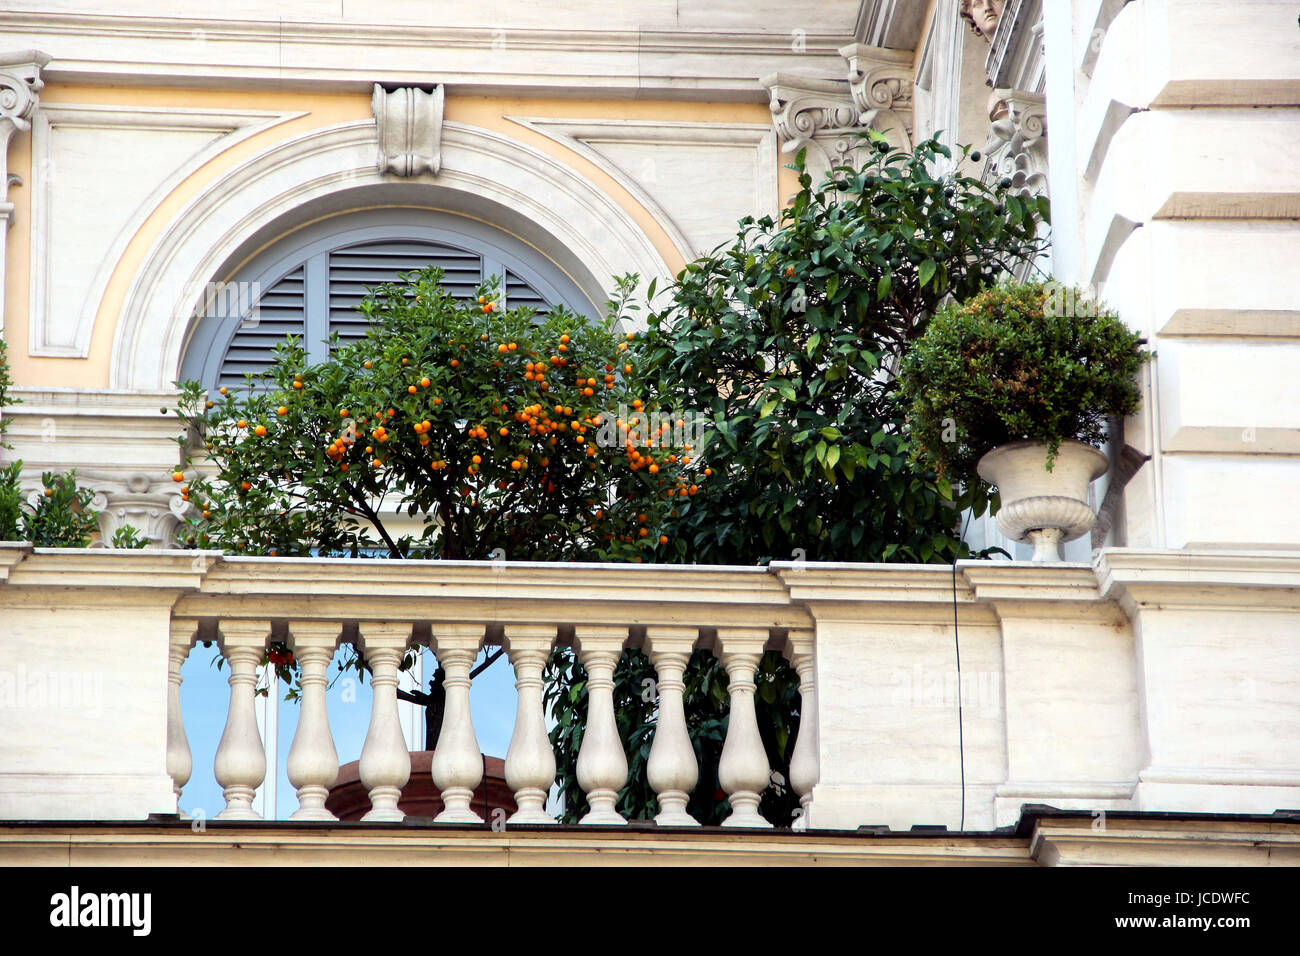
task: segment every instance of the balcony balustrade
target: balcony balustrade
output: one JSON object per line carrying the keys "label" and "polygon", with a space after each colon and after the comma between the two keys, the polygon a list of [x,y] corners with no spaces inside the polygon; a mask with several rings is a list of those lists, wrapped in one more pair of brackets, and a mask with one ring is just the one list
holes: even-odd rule
{"label": "balcony balustrade", "polygon": [[[624,650],[641,649],[656,669],[655,725],[647,767],[660,827],[697,827],[686,806],[700,776],[683,709],[683,671],[697,649],[716,655],[729,676],[729,718],[717,776],[731,808],[724,827],[770,828],[757,806],[772,777],[755,714],[755,671],[764,652],[778,651],[799,674],[800,718],[787,781],[799,797],[796,831],[935,824],[971,831],[1013,824],[1025,803],[1089,810],[1271,811],[1300,805],[1300,557],[1282,554],[1103,551],[1092,565],[962,561],[957,567],[778,563],[762,568],[243,558],[208,552],[49,550],[0,543],[0,820],[135,820],[178,813],[178,797],[195,769],[182,716],[181,667],[197,642],[213,642],[228,663],[229,701],[213,770],[225,798],[217,822],[258,820],[254,799],[268,769],[255,711],[256,670],[270,641],[285,641],[301,666],[301,710],[285,766],[299,804],[287,823],[334,821],[324,801],[340,764],[327,710],[326,669],[342,643],[354,644],[372,670],[373,694],[359,771],[371,803],[366,822],[401,822],[398,798],[412,771],[396,697],[400,661],[411,647],[428,647],[446,672],[444,717],[430,772],[445,805],[435,823],[484,824],[470,804],[484,768],[469,706],[470,668],[484,647],[504,649],[518,696],[504,772],[518,808],[505,825],[555,823],[546,806],[557,768],[543,702],[542,668],[554,647],[570,647],[588,674],[589,718],[576,758],[577,779],[589,806],[584,825],[622,826],[617,799],[629,776],[626,749],[615,720],[612,674]],[[32,699],[34,679],[72,670],[103,678],[101,719]]]}

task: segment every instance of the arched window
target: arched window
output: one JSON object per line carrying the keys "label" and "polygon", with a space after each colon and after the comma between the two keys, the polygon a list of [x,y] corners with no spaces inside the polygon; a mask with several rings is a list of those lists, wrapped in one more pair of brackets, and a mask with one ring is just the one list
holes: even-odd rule
{"label": "arched window", "polygon": [[364,337],[367,321],[355,311],[369,287],[395,279],[399,273],[436,265],[444,269],[443,283],[455,296],[469,298],[480,283],[496,275],[506,307],[530,306],[542,312],[560,304],[581,315],[594,316],[596,309],[577,284],[540,250],[494,226],[453,214],[406,208],[392,208],[345,214],[305,226],[260,251],[223,281],[209,287],[204,315],[195,325],[182,362],[181,379],[199,381],[208,388],[243,386],[246,372],[258,373],[272,363],[274,347],[290,334],[302,337],[311,363],[326,360],[329,334],[337,332],[344,343]]}

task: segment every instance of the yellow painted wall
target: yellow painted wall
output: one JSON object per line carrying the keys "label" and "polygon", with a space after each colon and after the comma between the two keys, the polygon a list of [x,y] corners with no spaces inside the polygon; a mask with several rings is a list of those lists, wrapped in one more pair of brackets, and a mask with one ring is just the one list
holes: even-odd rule
{"label": "yellow painted wall", "polygon": [[[59,104],[276,110],[307,114],[258,133],[217,155],[180,184],[157,207],[129,243],[106,288],[93,329],[88,359],[34,357],[27,355],[31,228],[31,133],[16,135],[9,151],[10,171],[22,177],[24,185],[10,189],[10,199],[15,205],[15,221],[7,237],[4,332],[15,385],[107,388],[114,330],[130,284],[157,237],[188,201],[233,167],[275,143],[315,129],[371,117],[369,94],[313,94],[292,92],[180,90],[46,84],[40,101]],[[654,101],[461,97],[448,95],[444,115],[451,121],[487,128],[516,139],[553,156],[575,169],[622,206],[649,238],[673,272],[684,264],[666,232],[640,203],[618,183],[585,158],[553,140],[507,119],[511,115],[584,119],[602,118],[717,123],[769,123],[771,117],[765,105]],[[779,196],[788,196],[798,187],[791,172],[783,168],[778,179]]]}

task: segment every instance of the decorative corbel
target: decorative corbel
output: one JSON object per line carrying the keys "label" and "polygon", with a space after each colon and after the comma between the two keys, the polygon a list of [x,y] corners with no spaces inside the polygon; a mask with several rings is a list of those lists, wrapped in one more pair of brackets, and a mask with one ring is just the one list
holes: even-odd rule
{"label": "decorative corbel", "polygon": [[1041,94],[1005,89],[992,91],[989,102],[989,115],[992,123],[986,149],[988,157],[984,179],[988,181],[1010,180],[1008,193],[1025,198],[1048,195],[1047,121],[1045,97]]}
{"label": "decorative corbel", "polygon": [[435,87],[431,92],[412,87],[404,87],[389,91],[375,83],[372,96],[372,109],[375,117],[379,144],[377,167],[380,173],[391,173],[406,178],[426,172],[436,175],[440,171],[444,92],[442,85]]}
{"label": "decorative corbel", "polygon": [[839,53],[847,60],[849,85],[854,102],[860,114],[859,123],[884,133],[894,146],[910,149],[912,145],[914,74],[913,53],[858,44],[851,44],[840,49]]}
{"label": "decorative corbel", "polygon": [[783,142],[782,152],[794,153],[807,147],[807,164],[815,182],[819,182],[832,167],[844,164],[849,153],[861,143],[858,137],[860,112],[854,103],[847,83],[842,80],[810,77],[796,74],[778,73],[764,77],[760,82],[769,92],[774,127]]}
{"label": "decorative corbel", "polygon": [[39,72],[50,61],[48,55],[33,49],[0,54],[0,219],[5,225],[0,231],[0,333],[4,328],[3,308],[5,281],[5,234],[12,223],[15,206],[7,199],[10,185],[21,185],[21,178],[8,172],[7,158],[8,146],[15,133],[30,131],[32,117],[38,107],[39,93],[44,86]]}

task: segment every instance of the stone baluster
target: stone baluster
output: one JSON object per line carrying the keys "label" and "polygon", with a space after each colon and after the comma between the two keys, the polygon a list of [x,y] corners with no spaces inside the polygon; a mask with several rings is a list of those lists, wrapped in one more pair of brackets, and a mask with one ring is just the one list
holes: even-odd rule
{"label": "stone baluster", "polygon": [[470,705],[470,671],[482,644],[485,630],[482,625],[434,624],[433,641],[437,658],[446,675],[444,685],[446,693],[443,723],[431,762],[431,776],[441,793],[444,809],[434,820],[441,823],[483,823],[482,819],[470,806],[474,791],[483,779],[483,760],[473,726]]}
{"label": "stone baluster", "polygon": [[[178,800],[192,773],[192,756],[183,722],[180,694],[181,669],[193,646],[199,623],[193,619],[178,619],[171,622],[168,663],[167,729],[166,738],[166,770],[172,779],[174,792]],[[177,802],[178,813],[184,816]]]}
{"label": "stone baluster", "polygon": [[722,826],[770,828],[771,824],[762,817],[758,810],[760,795],[770,782],[770,768],[758,728],[755,707],[755,672],[769,636],[766,629],[721,626],[718,633],[722,663],[728,674],[730,695],[728,730],[719,764],[719,783],[729,797],[732,809]]}
{"label": "stone baluster", "polygon": [[330,787],[336,782],[338,774],[338,757],[329,726],[326,699],[328,666],[337,648],[341,632],[341,624],[324,622],[290,622],[289,644],[301,669],[300,683],[301,691],[299,719],[287,761],[287,777],[297,791],[300,807],[291,815],[290,820],[334,821],[338,818],[324,806]]}
{"label": "stone baluster", "polygon": [[646,631],[649,656],[657,672],[658,718],[647,766],[648,781],[658,796],[659,810],[654,822],[661,826],[699,826],[698,822],[687,813],[686,805],[698,779],[698,766],[694,749],[687,730],[683,702],[683,674],[698,637],[696,628],[669,626],[647,626]]}
{"label": "stone baluster", "polygon": [[263,656],[270,631],[269,621],[231,620],[220,624],[220,645],[230,670],[230,699],[226,725],[217,750],[214,767],[216,780],[222,787],[226,805],[215,819],[253,820],[261,818],[252,807],[252,801],[266,774],[266,755],[257,725],[255,706],[256,669]]}
{"label": "stone baluster", "polygon": [[399,666],[409,643],[412,629],[410,624],[383,622],[361,622],[359,626],[360,648],[372,672],[372,706],[369,726],[359,765],[359,776],[369,795],[372,808],[362,817],[362,821],[399,822],[406,816],[398,806],[402,788],[410,778],[410,755],[401,731],[396,694]]}
{"label": "stone baluster", "polygon": [[819,780],[820,772],[818,714],[816,694],[813,637],[811,630],[792,630],[789,635],[790,651],[789,656],[800,679],[800,724],[790,764],[790,784],[800,798],[800,812],[791,826],[796,830],[809,829],[809,815],[813,788]]}
{"label": "stone baluster", "polygon": [[576,767],[578,783],[586,795],[590,810],[579,822],[583,824],[621,825],[627,822],[616,810],[617,795],[625,784],[629,769],[625,751],[618,734],[613,701],[613,674],[627,637],[627,628],[621,627],[579,625],[575,629],[575,647],[580,662],[587,672],[588,708],[587,721]]}
{"label": "stone baluster", "polygon": [[505,628],[505,645],[516,676],[517,701],[515,722],[505,762],[506,781],[515,793],[517,811],[508,819],[507,823],[556,823],[545,808],[549,791],[555,780],[557,766],[553,748],[547,733],[544,707],[542,673],[557,634],[555,626],[507,624]]}

